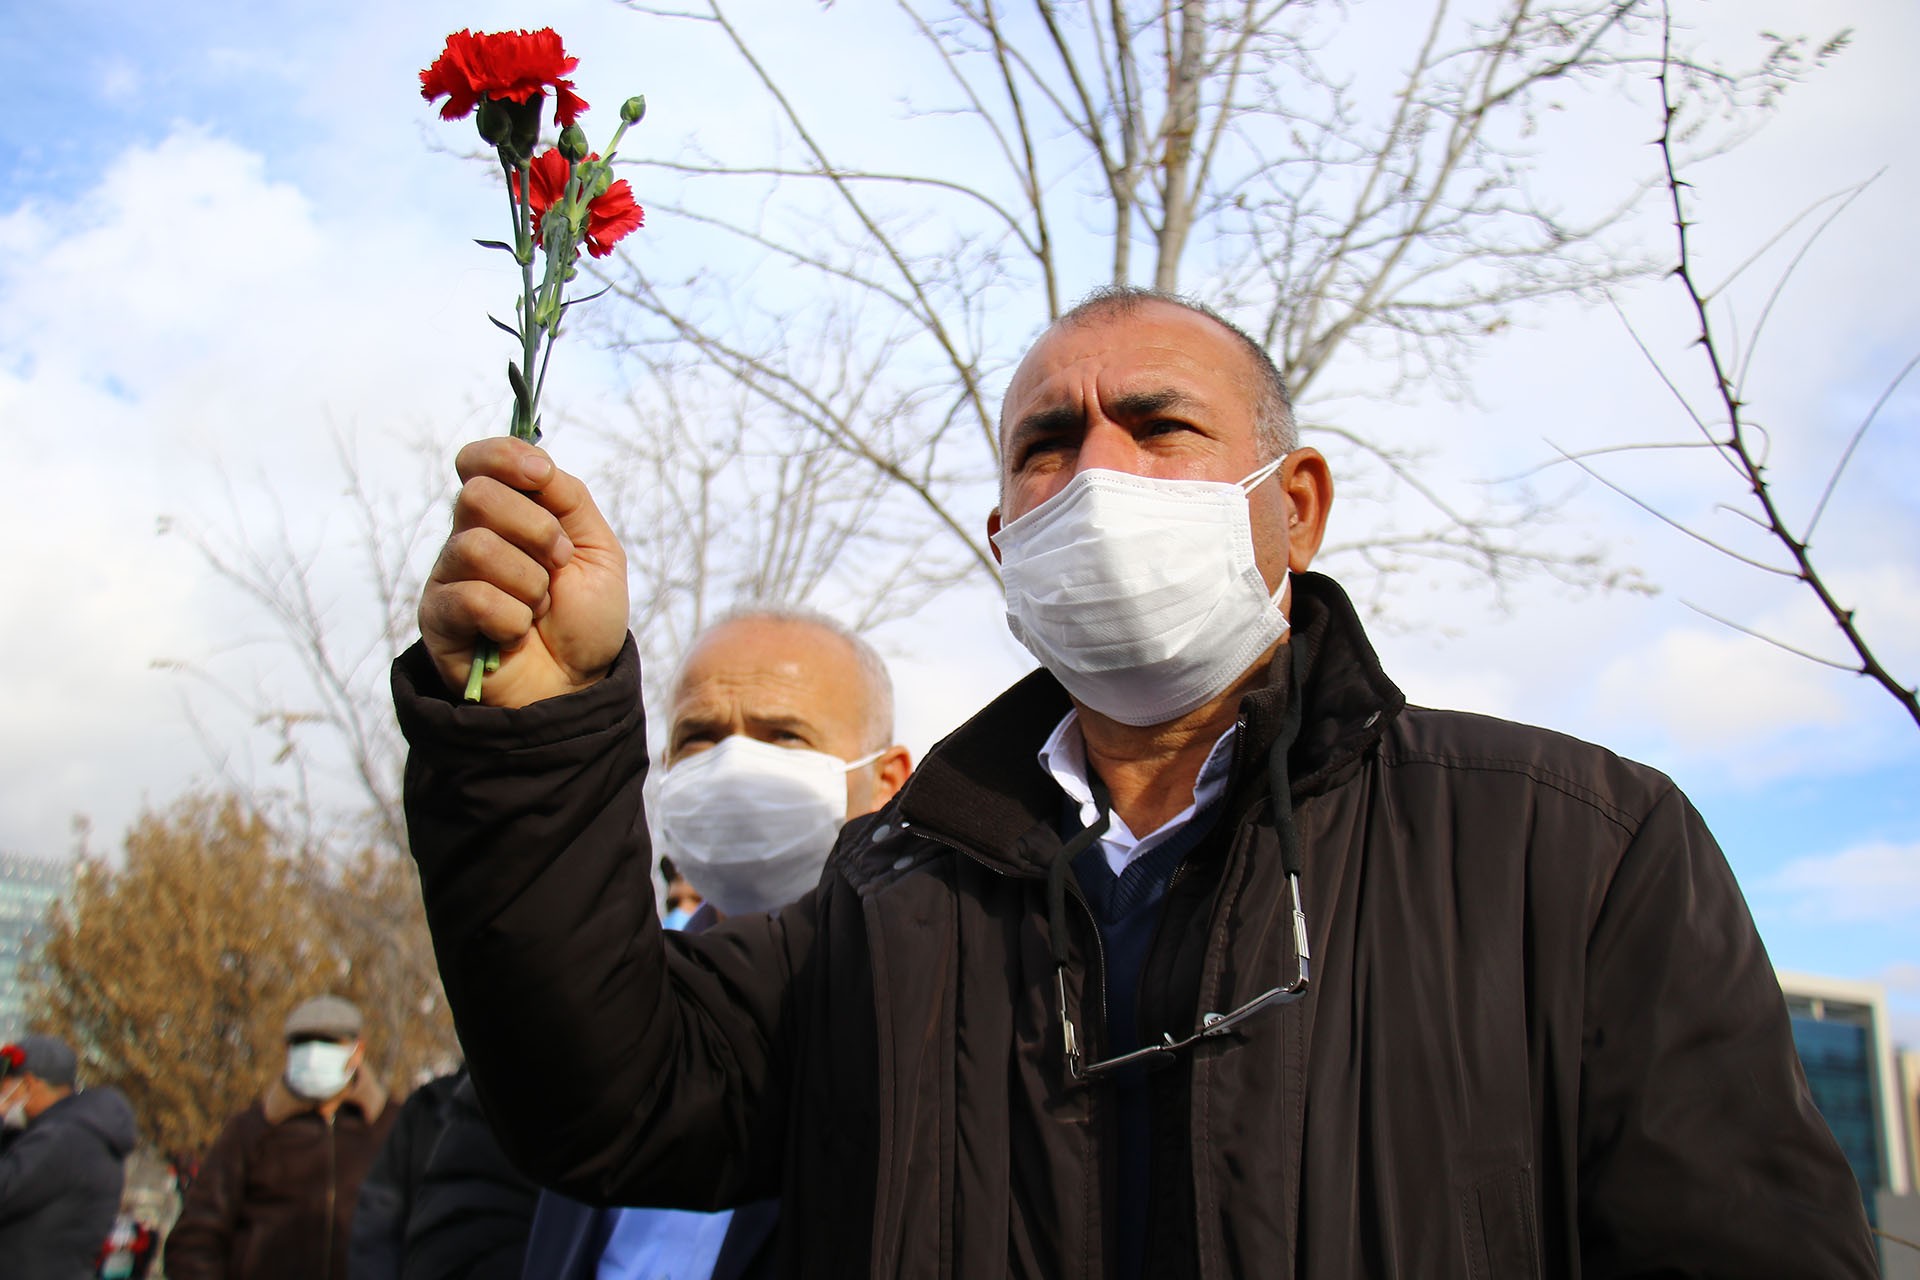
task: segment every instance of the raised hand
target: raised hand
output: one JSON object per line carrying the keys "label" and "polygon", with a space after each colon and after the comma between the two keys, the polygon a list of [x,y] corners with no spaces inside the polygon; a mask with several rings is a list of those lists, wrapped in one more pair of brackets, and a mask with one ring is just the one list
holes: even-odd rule
{"label": "raised hand", "polygon": [[582,481],[557,468],[543,450],[509,436],[473,442],[459,452],[455,467],[464,485],[455,504],[453,527],[423,591],[418,620],[425,645],[450,692],[464,690],[476,642],[483,634],[501,647],[500,667],[485,677],[481,700],[488,705],[517,707],[587,687],[604,676],[623,646],[629,613],[625,555]]}

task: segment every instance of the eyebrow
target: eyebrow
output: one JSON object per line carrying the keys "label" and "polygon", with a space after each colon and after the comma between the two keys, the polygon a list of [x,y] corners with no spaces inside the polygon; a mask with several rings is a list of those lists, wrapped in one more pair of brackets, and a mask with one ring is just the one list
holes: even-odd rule
{"label": "eyebrow", "polygon": [[[1197,408],[1201,403],[1200,399],[1184,391],[1171,387],[1127,393],[1115,398],[1109,407],[1109,416],[1123,422],[1150,418],[1171,409]],[[1020,418],[1008,434],[1007,447],[1009,454],[1029,440],[1067,433],[1082,422],[1082,413],[1078,408],[1062,405],[1040,410]]]}
{"label": "eyebrow", "polygon": [[749,714],[745,717],[750,726],[762,732],[777,731],[781,730],[795,732],[803,736],[815,736],[818,732],[816,726],[802,716],[793,714]]}

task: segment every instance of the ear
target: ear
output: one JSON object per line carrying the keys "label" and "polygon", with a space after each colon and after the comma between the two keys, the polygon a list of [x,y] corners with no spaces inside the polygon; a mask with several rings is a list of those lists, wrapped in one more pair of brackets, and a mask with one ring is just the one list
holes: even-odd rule
{"label": "ear", "polygon": [[878,809],[893,797],[904,785],[911,773],[912,763],[909,751],[904,747],[896,744],[888,749],[874,764],[876,783],[874,793],[874,808]]}
{"label": "ear", "polygon": [[1328,463],[1316,448],[1302,447],[1289,454],[1278,476],[1287,502],[1288,568],[1295,573],[1307,571],[1322,544],[1333,499],[1333,484]]}
{"label": "ear", "polygon": [[997,565],[1002,562],[1001,553],[997,545],[992,541],[1002,528],[1002,521],[1000,509],[997,505],[988,513],[986,525],[989,539],[989,547]]}

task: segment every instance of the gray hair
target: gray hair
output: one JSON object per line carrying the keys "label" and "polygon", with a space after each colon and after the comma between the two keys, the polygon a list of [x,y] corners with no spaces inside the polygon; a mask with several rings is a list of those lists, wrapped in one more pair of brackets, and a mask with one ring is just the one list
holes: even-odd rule
{"label": "gray hair", "polygon": [[[686,650],[690,655],[702,640],[723,626],[742,621],[765,621],[811,627],[843,641],[855,658],[867,696],[862,736],[866,750],[878,750],[892,745],[894,729],[894,695],[890,676],[884,660],[872,645],[840,621],[820,611],[801,606],[766,602],[748,602],[732,607],[698,633]],[[673,688],[678,691],[684,670],[684,659],[681,672],[676,673]]]}
{"label": "gray hair", "polygon": [[1255,428],[1259,459],[1264,463],[1298,448],[1298,434],[1285,377],[1266,349],[1249,334],[1210,306],[1194,298],[1166,290],[1129,285],[1110,285],[1097,288],[1064,313],[1051,327],[1059,328],[1135,311],[1148,302],[1161,302],[1176,306],[1213,321],[1237,339],[1253,363],[1255,378]]}

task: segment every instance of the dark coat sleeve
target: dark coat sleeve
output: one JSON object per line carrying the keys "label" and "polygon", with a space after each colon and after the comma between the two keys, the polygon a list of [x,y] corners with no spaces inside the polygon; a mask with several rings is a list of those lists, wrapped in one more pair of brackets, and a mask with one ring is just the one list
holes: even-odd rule
{"label": "dark coat sleeve", "polygon": [[164,1271],[170,1280],[224,1280],[228,1273],[228,1261],[244,1186],[246,1154],[253,1128],[251,1110],[229,1119],[201,1164],[200,1171],[184,1196],[181,1212],[168,1237],[164,1249]]}
{"label": "dark coat sleeve", "polygon": [[1695,809],[1671,786],[1646,817],[1612,876],[1589,935],[1578,1184],[1583,1276],[1591,1278],[1667,1275],[1707,1277],[1870,1277],[1878,1275],[1859,1188],[1811,1098],[1794,1049],[1781,989],[1729,867]]}
{"label": "dark coat sleeve", "polygon": [[481,1110],[469,1081],[461,1084],[451,1096],[445,1120],[418,1187],[413,1212],[405,1233],[405,1280],[519,1280],[539,1189],[506,1158]]}
{"label": "dark coat sleeve", "polygon": [[582,1201],[715,1209],[773,1195],[778,1189],[787,1102],[787,1011],[814,940],[811,895],[777,915],[737,918],[697,937],[665,934],[656,916],[641,795],[648,760],[636,654],[631,638],[609,678],[585,691],[517,710],[452,703],[420,645],[403,654],[393,667],[396,705],[410,748],[405,784],[409,830],[444,984],[480,1098],[509,1157],[536,1179]]}

